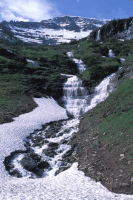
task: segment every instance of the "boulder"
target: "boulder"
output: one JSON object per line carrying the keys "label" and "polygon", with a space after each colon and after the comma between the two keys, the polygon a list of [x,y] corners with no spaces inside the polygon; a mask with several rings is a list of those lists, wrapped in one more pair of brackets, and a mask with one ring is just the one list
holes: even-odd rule
{"label": "boulder", "polygon": [[42,162],[38,163],[38,168],[41,169],[46,169],[50,167],[49,163],[46,161],[40,161]]}
{"label": "boulder", "polygon": [[59,149],[58,148],[58,143],[55,143],[51,142],[50,144],[49,142],[49,147],[53,150]]}
{"label": "boulder", "polygon": [[37,164],[41,159],[41,157],[34,153],[28,153],[30,154],[26,154],[25,157],[24,156],[20,162],[24,169],[29,170],[27,171],[35,172],[37,169],[37,165],[39,164]]}
{"label": "boulder", "polygon": [[24,169],[25,168],[27,170],[32,172],[36,170],[37,164],[35,161],[35,159],[34,161],[31,157],[27,156],[25,157],[20,161],[22,162],[20,162]]}
{"label": "boulder", "polygon": [[46,149],[44,149],[43,152],[46,156],[53,157],[58,154],[52,149],[50,148]]}
{"label": "boulder", "polygon": [[15,169],[11,172],[8,173],[13,176],[18,178],[22,178],[22,174],[20,173],[18,169]]}

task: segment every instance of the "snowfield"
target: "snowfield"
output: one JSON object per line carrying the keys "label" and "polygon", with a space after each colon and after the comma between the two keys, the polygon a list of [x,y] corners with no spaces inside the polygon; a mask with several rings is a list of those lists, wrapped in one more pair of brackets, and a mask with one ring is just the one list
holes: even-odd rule
{"label": "snowfield", "polygon": [[110,200],[114,199],[125,200],[133,199],[133,195],[129,195],[117,194],[109,192],[106,188],[102,186],[100,182],[96,182],[88,177],[85,177],[83,172],[77,170],[77,163],[74,163],[71,168],[65,171],[54,177],[47,177],[39,179],[35,179],[19,178],[11,177],[5,169],[3,162],[5,157],[9,155],[12,151],[16,150],[21,149],[25,150],[23,139],[31,133],[36,129],[41,128],[42,124],[52,121],[56,121],[62,119],[67,119],[66,110],[59,106],[53,99],[46,98],[42,98],[38,99],[36,98],[34,99],[38,106],[32,112],[21,115],[18,117],[16,117],[14,122],[4,124],[0,125],[0,187],[0,200],[28,200],[32,199],[41,200],[92,200]]}
{"label": "snowfield", "polygon": [[32,29],[31,27],[30,29],[14,27],[10,26],[11,29],[17,38],[18,38],[24,42],[35,43],[39,44],[43,44],[43,40],[45,41],[49,41],[51,39],[56,40],[56,44],[65,43],[65,42],[68,43],[72,40],[74,39],[78,40],[86,37],[89,36],[92,31],[93,30],[82,31],[82,30],[79,32],[71,31],[63,29],[61,30],[57,30],[45,28]]}

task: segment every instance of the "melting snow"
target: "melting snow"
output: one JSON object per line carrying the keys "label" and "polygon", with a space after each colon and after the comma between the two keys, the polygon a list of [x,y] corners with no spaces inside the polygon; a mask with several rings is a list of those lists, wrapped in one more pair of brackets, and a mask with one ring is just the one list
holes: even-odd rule
{"label": "melting snow", "polygon": [[[21,115],[14,120],[16,121],[6,124],[0,125],[0,183],[0,200],[27,200],[31,199],[42,200],[55,200],[53,199],[62,200],[114,200],[112,199],[121,200],[129,200],[133,199],[133,195],[116,194],[109,191],[103,186],[102,186],[100,182],[96,182],[89,177],[85,177],[83,172],[79,171],[77,168],[78,163],[75,163],[67,170],[54,177],[47,177],[40,179],[27,179],[23,178],[19,179],[14,177],[11,177],[5,169],[3,162],[5,157],[9,155],[13,151],[17,149],[25,149],[23,141],[27,135],[28,135],[36,129],[40,129],[42,125],[48,122],[63,119],[67,119],[66,111],[62,108],[52,99],[46,98],[35,99],[34,99],[38,106],[32,112]],[[97,88],[98,93],[99,88]]]}

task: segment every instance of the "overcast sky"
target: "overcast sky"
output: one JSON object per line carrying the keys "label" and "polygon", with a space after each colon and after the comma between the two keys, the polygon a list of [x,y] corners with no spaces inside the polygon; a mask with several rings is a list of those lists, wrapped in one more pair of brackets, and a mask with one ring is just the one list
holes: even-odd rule
{"label": "overcast sky", "polygon": [[7,21],[13,20],[16,21],[40,21],[44,19],[49,19],[54,17],[67,15],[74,16],[79,16],[91,18],[104,19],[110,19],[127,18],[131,16],[133,16],[133,0],[1,0],[0,5],[0,21],[6,20]]}

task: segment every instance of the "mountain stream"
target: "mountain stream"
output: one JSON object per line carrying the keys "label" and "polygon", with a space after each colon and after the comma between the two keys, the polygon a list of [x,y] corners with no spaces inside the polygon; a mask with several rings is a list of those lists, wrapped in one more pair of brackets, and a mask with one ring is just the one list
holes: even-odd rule
{"label": "mountain stream", "polygon": [[[4,162],[5,166],[8,171],[10,175],[20,178],[20,177],[35,178],[39,178],[47,176],[54,176],[71,166],[71,164],[69,161],[69,157],[75,150],[75,148],[69,145],[70,138],[78,131],[79,120],[79,116],[96,106],[99,103],[107,98],[109,94],[113,89],[113,83],[110,82],[114,78],[115,74],[108,76],[95,88],[93,93],[89,94],[88,90],[82,86],[82,81],[78,77],[74,75],[70,75],[62,74],[62,75],[67,77],[67,82],[65,83],[63,88],[64,92],[63,100],[68,116],[72,116],[67,120],[62,120],[53,122],[43,125],[42,130],[36,130],[28,136],[25,140],[25,145],[27,149],[26,151],[19,150],[11,153],[10,156],[6,157]],[[82,61],[74,58],[72,52],[68,52],[68,56],[77,64],[80,74],[87,68]]]}

